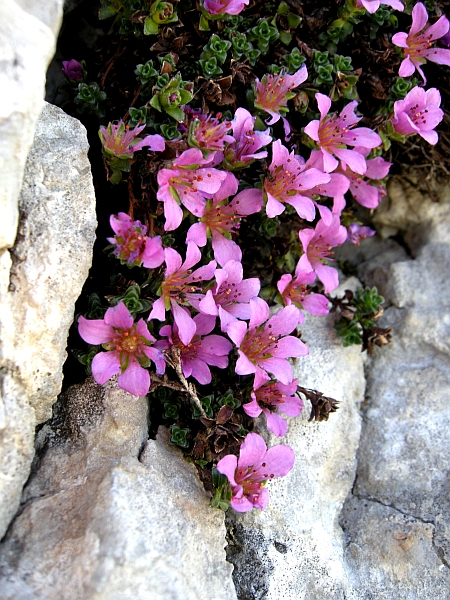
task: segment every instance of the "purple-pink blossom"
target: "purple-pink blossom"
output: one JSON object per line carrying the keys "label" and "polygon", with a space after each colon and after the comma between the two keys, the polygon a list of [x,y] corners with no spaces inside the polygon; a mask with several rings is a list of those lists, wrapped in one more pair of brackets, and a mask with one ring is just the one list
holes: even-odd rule
{"label": "purple-pink blossom", "polygon": [[152,238],[146,237],[147,227],[138,220],[133,221],[130,216],[120,211],[117,216],[113,215],[110,216],[110,224],[116,236],[106,239],[115,246],[113,253],[121,262],[126,263],[131,266],[143,266],[147,268],[155,268],[160,266],[164,261],[164,253],[160,236]]}
{"label": "purple-pink blossom", "polygon": [[250,307],[249,303],[251,299],[258,295],[260,288],[260,281],[256,278],[243,279],[243,271],[242,264],[235,260],[230,260],[225,264],[223,269],[218,269],[215,271],[216,283],[212,289],[207,292],[205,296],[195,302],[191,301],[194,307],[202,313],[210,315],[219,316],[221,324],[221,330],[225,332],[229,323],[238,319],[250,319]]}
{"label": "purple-pink blossom", "polygon": [[392,38],[392,42],[396,45],[402,48],[405,57],[400,66],[399,73],[400,77],[407,77],[412,75],[416,69],[422,76],[424,83],[426,83],[426,78],[422,70],[421,66],[425,64],[427,60],[440,64],[444,64],[450,66],[450,50],[433,47],[434,42],[444,36],[449,31],[450,23],[448,19],[443,15],[432,25],[428,27],[428,14],[425,6],[422,2],[418,2],[414,7],[412,11],[412,24],[409,33],[403,32],[396,33]]}
{"label": "purple-pink blossom", "polygon": [[192,271],[192,267],[201,260],[201,254],[195,243],[191,242],[187,244],[186,260],[183,264],[179,253],[170,247],[164,250],[166,266],[164,278],[159,291],[160,298],[154,302],[149,318],[164,321],[166,310],[171,310],[179,332],[179,336],[184,345],[189,345],[196,331],[196,324],[190,315],[189,311],[183,310],[182,305],[188,303],[192,294],[197,294],[194,298],[198,299],[198,293],[202,291],[202,288],[194,284],[211,280],[217,263],[212,261],[207,265]]}
{"label": "purple-pink blossom", "polygon": [[405,9],[403,3],[398,0],[357,0],[356,7],[359,8],[364,8],[371,14],[375,13],[379,9],[380,5],[386,5],[391,7],[397,10],[402,11]]}
{"label": "purple-pink blossom", "polygon": [[376,231],[366,226],[362,226],[356,222],[352,222],[347,228],[348,234],[348,240],[354,245],[360,245],[360,240],[369,237],[373,237],[376,233]]}
{"label": "purple-pink blossom", "polygon": [[315,207],[313,201],[302,193],[330,181],[331,176],[315,168],[307,168],[303,160],[295,155],[292,150],[291,154],[284,145],[278,140],[272,143],[272,161],[268,168],[269,174],[264,178],[263,188],[267,199],[266,212],[268,217],[272,218],[284,212],[286,203],[292,205],[301,218],[311,221],[315,218]]}
{"label": "purple-pink blossom", "polygon": [[264,487],[267,480],[287,475],[294,465],[295,457],[293,450],[287,445],[277,445],[268,449],[262,437],[255,433],[248,433],[240,448],[239,460],[235,455],[227,455],[218,462],[217,470],[228,478],[232,492],[231,507],[238,512],[246,512],[254,508],[265,509],[269,501],[269,491]]}
{"label": "purple-pink blossom", "polygon": [[257,212],[261,209],[263,200],[260,190],[254,189],[244,190],[235,196],[228,204],[227,199],[236,193],[238,188],[238,181],[232,173],[228,172],[226,177],[217,193],[211,199],[207,201],[200,215],[200,222],[192,225],[187,234],[186,242],[193,241],[200,247],[206,246],[207,238],[211,237],[214,256],[218,263],[222,266],[229,260],[241,260],[242,252],[238,245],[231,239],[233,234],[238,231],[241,218]]}
{"label": "purple-pink blossom", "polygon": [[250,0],[203,0],[203,7],[209,14],[214,15],[221,15],[225,14],[232,15],[237,15],[248,5]]}
{"label": "purple-pink blossom", "polygon": [[165,360],[163,354],[156,348],[151,346],[156,340],[149,332],[146,324],[142,318],[136,323],[124,303],[120,302],[117,306],[108,309],[105,314],[104,319],[89,320],[80,315],[78,322],[80,336],[89,344],[102,345],[108,352],[101,352],[95,356],[92,362],[92,374],[96,382],[101,385],[113,376],[119,373],[118,386],[136,396],[141,396],[148,393],[151,384],[149,372],[144,366],[148,366],[150,360],[155,362],[157,374],[163,374],[165,369]]}
{"label": "purple-pink blossom", "polygon": [[85,75],[83,65],[74,59],[69,60],[71,61],[62,61],[63,66],[62,71],[67,80],[72,81],[79,81],[83,79]]}
{"label": "purple-pink blossom", "polygon": [[[388,174],[392,164],[381,157],[366,160],[367,169],[364,176],[354,173],[348,165],[342,164],[338,167],[337,172],[346,176],[350,184],[349,189],[354,199],[361,205],[367,208],[372,209],[376,208],[386,194],[386,189],[380,180],[384,179]],[[370,153],[368,149],[359,147],[355,149],[365,157]]]}
{"label": "purple-pink blossom", "polygon": [[337,270],[325,263],[332,260],[333,248],[342,244],[347,240],[347,231],[345,227],[340,224],[340,220],[338,216],[334,215],[330,225],[326,225],[322,219],[318,223],[315,229],[306,228],[299,231],[299,237],[303,247],[304,254],[302,255],[298,264],[298,268],[307,271],[315,271],[318,277],[324,285],[325,289],[325,293],[331,293],[339,284]]}
{"label": "purple-pink blossom", "polygon": [[275,75],[267,74],[263,76],[262,80],[256,79],[254,88],[255,98],[255,107],[268,113],[272,118],[266,123],[273,126],[280,118],[288,112],[287,101],[295,97],[293,90],[306,80],[308,76],[307,68],[303,65],[296,73],[290,75],[281,70],[279,74]]}
{"label": "purple-pink blossom", "polygon": [[324,94],[316,93],[315,95],[321,116],[320,120],[313,120],[304,129],[305,133],[315,141],[323,155],[324,171],[331,172],[338,168],[339,162],[336,157],[350,166],[353,171],[359,174],[364,174],[367,168],[365,158],[360,153],[345,146],[361,146],[365,148],[373,149],[382,143],[380,136],[370,128],[360,127],[355,129],[355,125],[360,121],[362,117],[356,117],[355,111],[358,101],[353,101],[346,105],[339,115],[335,113],[331,116],[327,116],[331,106],[331,99]]}
{"label": "purple-pink blossom", "polygon": [[220,122],[219,118],[204,114],[196,115],[194,114],[189,126],[188,142],[192,146],[198,147],[206,157],[210,152],[223,151],[225,144],[234,142],[235,138],[230,134],[233,122],[227,121]]}
{"label": "purple-pink blossom", "polygon": [[109,123],[107,128],[100,126],[99,134],[105,154],[121,158],[129,159],[133,157],[134,152],[146,147],[154,151],[163,151],[165,148],[165,140],[160,134],[148,135],[142,139],[137,136],[145,129],[146,125],[137,126],[132,129],[120,120],[117,125],[113,123]]}
{"label": "purple-pink blossom", "polygon": [[435,88],[431,88],[426,91],[422,88],[416,86],[407,94],[403,100],[396,101],[394,104],[394,115],[392,122],[395,132],[405,135],[418,134],[424,139],[431,144],[436,144],[438,140],[438,134],[434,129],[442,120],[444,116],[444,111],[440,108],[441,98],[439,91]]}
{"label": "purple-pink blossom", "polygon": [[156,198],[164,203],[164,212],[166,220],[164,228],[167,232],[176,229],[180,224],[183,218],[182,203],[194,216],[200,216],[204,211],[206,200],[218,191],[226,177],[227,173],[214,168],[200,166],[211,163],[211,159],[205,159],[200,149],[192,148],[183,152],[169,167],[159,170],[157,177],[159,187]]}
{"label": "purple-pink blossom", "polygon": [[223,168],[231,171],[246,168],[257,159],[261,159],[267,157],[267,151],[260,149],[272,141],[269,128],[264,131],[255,131],[254,126],[256,119],[248,110],[240,107],[236,111],[232,124],[233,136],[235,140],[233,143],[227,145],[224,154]]}
{"label": "purple-pink blossom", "polygon": [[[283,274],[277,284],[277,287],[283,301],[286,306],[293,304],[299,308],[302,308],[311,314],[321,316],[328,314],[329,310],[328,306],[329,302],[324,295],[310,292],[307,286],[315,282],[316,274],[314,271],[306,271],[300,267],[300,262],[296,267],[294,279],[290,274]],[[304,321],[304,314],[299,310],[299,324]]]}
{"label": "purple-pink blossom", "polygon": [[[224,370],[228,365],[228,355],[232,348],[230,341],[219,335],[207,335],[214,329],[216,318],[206,315],[199,314],[194,317],[196,328],[195,334],[190,342],[186,345],[180,340],[178,327],[175,323],[174,326],[166,325],[161,328],[160,335],[168,337],[168,341],[163,340],[156,342],[155,347],[164,351],[174,345],[179,351],[182,369],[185,378],[192,376],[202,385],[210,384],[212,378],[209,366],[214,366]],[[180,309],[187,313],[187,308]]]}
{"label": "purple-pink blossom", "polygon": [[297,389],[298,384],[298,380],[294,379],[291,383],[286,385],[277,381],[269,380],[262,384],[251,393],[252,401],[243,405],[244,411],[250,416],[256,418],[263,412],[265,414],[267,422],[267,428],[278,437],[284,436],[287,431],[287,423],[285,419],[279,415],[280,412],[288,416],[295,417],[301,413],[303,406],[303,402],[299,397],[294,395]]}
{"label": "purple-pink blossom", "polygon": [[295,330],[299,319],[299,310],[293,305],[285,307],[270,318],[270,309],[266,302],[260,298],[252,298],[250,302],[250,321],[248,325],[242,321],[235,321],[228,324],[227,333],[239,350],[239,357],[236,364],[236,373],[240,375],[255,374],[255,387],[262,381],[266,381],[267,372],[272,373],[275,378],[286,384],[290,383],[293,378],[292,368],[287,359],[307,355],[309,351],[308,347],[296,337],[287,335]]}

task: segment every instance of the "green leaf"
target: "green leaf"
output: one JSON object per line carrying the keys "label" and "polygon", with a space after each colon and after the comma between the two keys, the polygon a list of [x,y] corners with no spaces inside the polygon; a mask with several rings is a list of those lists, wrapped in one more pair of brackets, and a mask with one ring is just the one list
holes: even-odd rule
{"label": "green leaf", "polygon": [[122,177],[122,175],[121,171],[113,171],[111,176],[109,180],[112,184],[116,185],[117,184],[121,181]]}
{"label": "green leaf", "polygon": [[279,37],[281,42],[286,45],[290,44],[290,43],[292,40],[292,34],[286,31],[281,31]]}
{"label": "green leaf", "polygon": [[287,3],[283,1],[282,1],[279,6],[277,10],[277,14],[282,15],[286,15],[289,11],[289,7]]}
{"label": "green leaf", "polygon": [[103,20],[109,18],[115,14],[117,13],[117,9],[112,6],[108,6],[106,7],[102,7],[99,9],[98,16],[99,20]]}
{"label": "green leaf", "polygon": [[183,110],[177,107],[169,107],[171,108],[166,108],[165,111],[170,116],[176,120],[180,122],[184,120],[184,114],[185,114]]}
{"label": "green leaf", "polygon": [[209,31],[210,29],[209,23],[205,16],[202,14],[200,17],[199,26],[199,30],[202,31]]}
{"label": "green leaf", "polygon": [[288,24],[291,29],[294,29],[301,23],[302,19],[300,16],[290,13],[287,17]]}
{"label": "green leaf", "polygon": [[150,16],[145,19],[144,24],[144,35],[157,35],[159,30],[158,24],[154,22],[152,18]]}

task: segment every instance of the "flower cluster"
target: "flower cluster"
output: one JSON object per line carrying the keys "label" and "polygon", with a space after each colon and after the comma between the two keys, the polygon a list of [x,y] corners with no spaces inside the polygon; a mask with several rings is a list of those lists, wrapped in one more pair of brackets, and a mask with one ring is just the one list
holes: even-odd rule
{"label": "flower cluster", "polygon": [[[436,128],[444,117],[439,90],[415,86],[416,81],[402,82],[404,92],[392,97],[381,119],[364,118],[356,91],[345,94],[346,77],[355,77],[349,57],[314,51],[313,64],[306,66],[300,46],[283,57],[281,70],[274,65],[247,90],[248,106],[223,113],[208,113],[208,103],[236,107],[226,93],[232,81],[207,79],[202,85],[211,95],[196,109],[186,105],[198,99],[193,87],[177,70],[175,53],[159,58],[162,65],[160,74],[149,60],[145,78],[142,69],[136,71],[146,102],[132,122],[120,121],[100,127],[99,133],[111,183],[119,183],[123,173],[129,173],[130,213],[111,214],[110,255],[138,274],[131,285],[138,298],[106,296],[112,302],[102,318],[78,317],[79,334],[93,348],[92,375],[100,385],[116,374],[119,386],[138,397],[161,385],[184,393],[180,415],[192,404],[194,417],[207,428],[207,434],[197,437],[191,454],[199,468],[209,461],[223,477],[232,508],[240,512],[266,507],[270,496],[265,482],[288,474],[295,462],[292,449],[280,443],[268,449],[262,437],[253,431],[252,419],[261,418],[275,437],[285,436],[291,419],[302,413],[301,387],[292,364],[310,352],[296,330],[308,314],[320,317],[330,313],[331,293],[340,285],[333,252],[345,242],[357,245],[376,232],[364,223],[364,209],[375,210],[386,194],[385,181],[392,164],[381,156],[391,139],[397,141],[416,134],[431,144],[438,143]],[[217,31],[229,36],[228,42],[214,33],[202,56],[210,60],[213,45],[223,69],[233,52],[232,67],[247,82],[247,60],[236,61],[238,42],[256,59],[264,50],[265,41],[256,39],[264,24],[275,39],[277,20],[263,20],[246,34],[232,30],[235,23],[247,21],[238,15],[249,2],[245,0],[201,0],[199,32],[207,31],[212,21],[224,19]],[[450,49],[435,47],[435,42],[449,33],[449,21],[444,15],[429,25],[426,7],[420,2],[413,8],[411,30],[391,37],[401,77],[411,77],[417,70],[426,82],[422,69],[427,60],[450,66]],[[284,229],[282,243],[263,265],[267,271],[275,264],[279,273],[256,277],[243,245],[246,230],[271,238],[281,222]],[[159,25],[178,20],[171,4],[157,1],[152,4],[146,34],[157,33]],[[373,14],[383,5],[402,11],[405,5],[399,0],[356,0],[345,4],[353,15]],[[200,394],[201,387],[223,382],[235,376],[237,399]],[[279,21],[287,28],[282,39],[289,45],[297,22],[283,2]],[[70,60],[62,68],[69,83],[85,78],[84,65]],[[344,12],[340,23],[329,28],[329,40],[344,36]],[[324,82],[316,75],[319,66],[331,81],[329,94]],[[203,445],[213,438],[215,453],[201,452]],[[233,421],[232,410],[241,405],[240,421]],[[178,415],[179,406],[172,405],[164,414]],[[135,154],[143,149],[161,153],[157,155]],[[134,196],[141,184],[142,202]],[[183,448],[190,445],[183,433]],[[170,116],[172,122],[157,122]]]}

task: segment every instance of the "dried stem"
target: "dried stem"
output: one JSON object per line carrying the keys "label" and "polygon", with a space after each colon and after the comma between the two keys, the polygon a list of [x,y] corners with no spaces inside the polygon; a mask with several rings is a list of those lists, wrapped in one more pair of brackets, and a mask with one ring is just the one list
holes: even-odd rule
{"label": "dried stem", "polygon": [[198,408],[201,414],[204,418],[208,418],[206,414],[199,398],[198,397],[195,386],[191,383],[188,383],[182,371],[181,361],[180,354],[180,350],[173,346],[170,352],[165,352],[166,360],[171,367],[175,370],[180,381],[182,386],[183,386],[182,390],[188,393]]}

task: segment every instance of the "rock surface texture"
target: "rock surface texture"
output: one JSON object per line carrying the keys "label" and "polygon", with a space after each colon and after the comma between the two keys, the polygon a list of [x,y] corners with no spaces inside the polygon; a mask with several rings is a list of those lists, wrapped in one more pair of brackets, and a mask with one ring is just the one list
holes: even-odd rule
{"label": "rock surface texture", "polygon": [[3,600],[182,600],[232,600],[236,597],[231,576],[232,567],[225,559],[225,531],[223,513],[209,509],[209,499],[197,477],[195,468],[184,460],[180,451],[168,446],[168,430],[161,430],[156,440],[147,440],[147,399],[135,397],[119,389],[113,381],[101,388],[90,379],[83,384],[71,387],[61,400],[60,414],[40,432],[38,443],[41,448],[38,466],[24,491],[21,510],[1,545],[0,566],[0,585]]}
{"label": "rock surface texture", "polygon": [[[450,225],[450,187],[442,187],[433,202],[412,186],[398,184],[390,192],[392,211],[379,212],[380,224],[401,226],[401,206],[405,207],[404,229],[410,229],[406,236],[415,260],[388,261],[374,270],[372,274],[379,284],[384,274],[384,285],[380,287],[390,307],[386,312],[385,322],[396,330],[393,342],[370,361],[367,371],[367,404],[358,456],[358,467],[353,492],[346,503],[341,519],[346,536],[346,561],[357,598],[384,600],[448,599],[450,587],[450,498],[449,494],[450,396],[450,307],[449,303]],[[422,216],[420,223],[414,215],[419,213],[419,197]]]}
{"label": "rock surface texture", "polygon": [[[18,202],[26,159],[33,141],[34,129],[43,106],[46,69],[55,51],[56,41],[62,17],[63,0],[49,0],[38,2],[31,0],[2,0],[0,7],[0,49],[1,57],[0,80],[1,97],[0,102],[0,164],[2,171],[2,177],[0,183],[0,210],[2,217],[0,224],[0,251],[3,255],[14,244],[19,217]],[[5,256],[1,263],[4,269]],[[2,294],[7,290],[0,290]]]}
{"label": "rock surface texture", "polygon": [[95,198],[87,152],[88,148],[86,133],[82,124],[55,107],[46,104],[37,124],[33,146],[28,156],[19,204],[20,218],[14,247],[4,253],[1,272],[0,323],[1,336],[0,349],[0,538],[18,507],[22,487],[27,479],[34,452],[34,432],[36,425],[51,417],[51,408],[61,388],[62,367],[66,357],[67,334],[74,317],[74,305],[90,268],[96,227]]}

